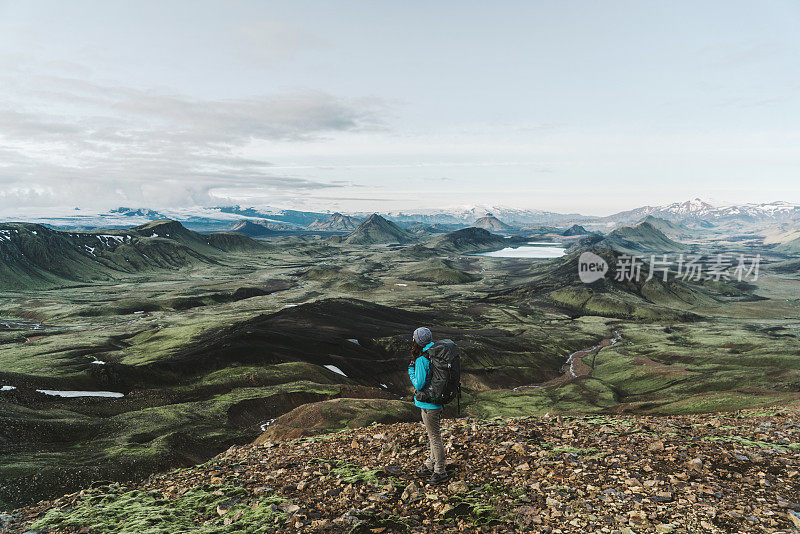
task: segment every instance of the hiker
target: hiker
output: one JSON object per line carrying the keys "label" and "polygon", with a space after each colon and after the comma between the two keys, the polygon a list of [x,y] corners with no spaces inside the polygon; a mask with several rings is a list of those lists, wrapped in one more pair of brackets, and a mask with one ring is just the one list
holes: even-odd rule
{"label": "hiker", "polygon": [[421,409],[423,423],[428,436],[430,449],[429,456],[424,463],[417,471],[418,476],[429,476],[428,483],[432,485],[442,484],[449,478],[445,468],[445,455],[440,426],[443,405],[420,401],[417,396],[431,386],[431,379],[430,359],[425,355],[434,345],[431,332],[428,328],[420,327],[413,332],[412,347],[412,354],[408,370],[409,376],[417,394],[414,401],[415,405]]}

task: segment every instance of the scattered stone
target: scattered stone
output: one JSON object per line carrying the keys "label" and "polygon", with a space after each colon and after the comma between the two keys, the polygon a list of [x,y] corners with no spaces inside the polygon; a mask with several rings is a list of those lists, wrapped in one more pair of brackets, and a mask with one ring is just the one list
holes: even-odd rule
{"label": "scattered stone", "polygon": [[794,526],[795,528],[800,529],[800,514],[792,510],[791,509],[788,513],[788,517]]}
{"label": "scattered stone", "polygon": [[451,493],[468,493],[469,489],[465,482],[460,480],[452,482],[448,485],[448,491]]}
{"label": "scattered stone", "polygon": [[[153,476],[131,488],[172,500],[192,489],[215,484],[208,490],[221,497],[225,486],[236,486],[237,498],[216,503],[198,523],[211,529],[236,529],[251,508],[262,508],[279,516],[275,525],[264,525],[267,532],[433,532],[544,532],[554,534],[601,532],[605,534],[715,532],[790,532],[800,528],[800,504],[794,502],[800,493],[800,459],[793,444],[800,443],[800,420],[792,413],[768,416],[747,413],[664,417],[613,415],[530,417],[507,420],[450,419],[442,421],[452,479],[446,486],[423,486],[413,473],[427,453],[427,439],[420,424],[375,425],[330,435],[323,439],[283,441],[272,446],[235,447],[205,465]],[[0,531],[23,532],[50,510],[80,510],[100,488],[92,488],[0,516]],[[80,532],[91,527],[91,523],[53,531]],[[537,436],[536,446],[527,436]]]}
{"label": "scattered stone", "polygon": [[409,501],[418,500],[420,497],[420,488],[415,481],[407,485],[401,495],[401,499],[404,501]]}

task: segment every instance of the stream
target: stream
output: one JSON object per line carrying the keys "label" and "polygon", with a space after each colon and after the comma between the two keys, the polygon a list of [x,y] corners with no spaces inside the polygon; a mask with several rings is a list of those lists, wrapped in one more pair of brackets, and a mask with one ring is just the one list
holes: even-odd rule
{"label": "stream", "polygon": [[[612,338],[605,339],[596,345],[588,348],[576,351],[569,355],[563,367],[565,367],[564,376],[568,373],[572,377],[576,377],[580,376],[575,372],[575,365],[574,367],[575,358],[589,353],[595,350],[608,346],[612,346],[621,340],[622,336],[618,330],[615,330]],[[512,391],[519,391],[525,389],[539,388],[543,385],[525,385],[512,388]]]}

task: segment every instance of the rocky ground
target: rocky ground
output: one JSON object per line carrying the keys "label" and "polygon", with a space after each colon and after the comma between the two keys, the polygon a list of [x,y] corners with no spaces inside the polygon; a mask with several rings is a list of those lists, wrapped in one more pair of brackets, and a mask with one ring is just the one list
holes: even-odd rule
{"label": "rocky ground", "polygon": [[204,465],[154,476],[139,484],[99,486],[0,516],[0,527],[10,532],[282,532],[619,532],[791,532],[800,527],[800,419],[786,409],[728,414],[669,417],[616,416],[562,417],[481,420],[461,419],[444,421],[444,436],[453,480],[447,485],[430,488],[412,474],[427,451],[421,424],[376,425],[319,437],[233,448]]}

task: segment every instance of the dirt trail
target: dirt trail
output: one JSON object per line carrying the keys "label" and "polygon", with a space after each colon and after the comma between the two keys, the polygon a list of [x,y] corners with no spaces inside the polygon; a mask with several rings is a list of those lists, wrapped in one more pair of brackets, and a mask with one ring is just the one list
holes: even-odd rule
{"label": "dirt trail", "polygon": [[601,342],[594,346],[576,351],[569,355],[563,367],[564,371],[562,375],[540,384],[519,386],[512,389],[518,391],[526,389],[543,387],[548,386],[563,385],[578,377],[588,375],[590,369],[582,362],[581,357],[601,348],[614,345],[622,339],[620,332],[615,329],[613,338],[603,339]]}

